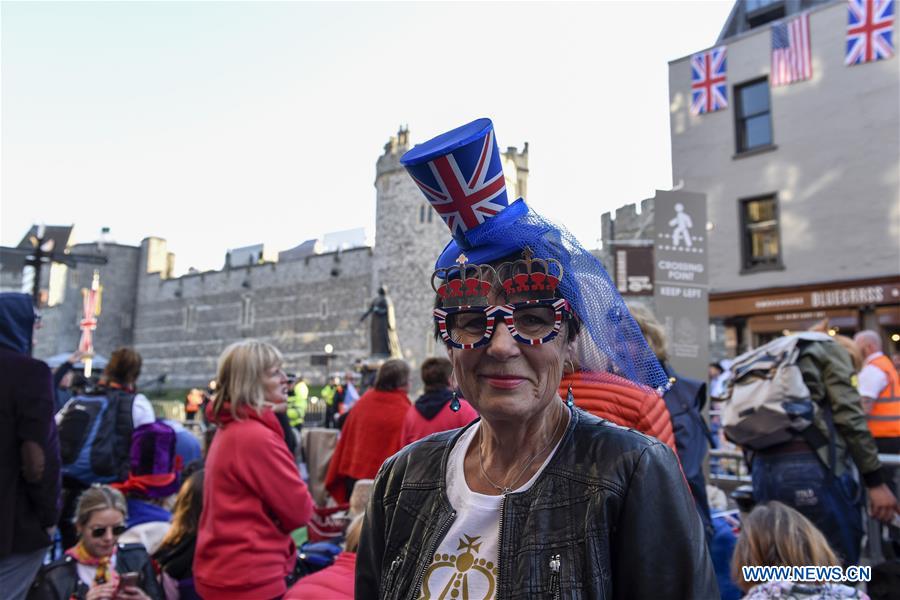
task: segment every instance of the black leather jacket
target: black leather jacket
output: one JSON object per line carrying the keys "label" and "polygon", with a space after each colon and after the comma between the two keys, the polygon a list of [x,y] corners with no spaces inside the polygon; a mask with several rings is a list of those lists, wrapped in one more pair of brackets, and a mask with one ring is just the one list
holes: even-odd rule
{"label": "black leather jacket", "polygon": [[[715,599],[719,594],[702,527],[675,456],[664,443],[575,409],[558,450],[529,490],[507,496],[501,507],[497,599],[552,598],[630,599]],[[456,515],[446,495],[446,468],[450,451],[463,429],[436,434],[407,447],[386,461],[377,476],[365,519],[356,565],[355,598],[418,599],[424,570]],[[558,554],[559,562],[550,562]]]}
{"label": "black leather jacket", "polygon": [[[77,564],[69,555],[42,567],[27,596],[28,600],[68,600],[85,598],[88,588],[78,577]],[[157,580],[151,560],[142,544],[119,544],[116,556],[116,570],[119,574],[131,572],[139,573],[138,587],[144,591],[152,600],[162,600],[164,596],[162,589]]]}

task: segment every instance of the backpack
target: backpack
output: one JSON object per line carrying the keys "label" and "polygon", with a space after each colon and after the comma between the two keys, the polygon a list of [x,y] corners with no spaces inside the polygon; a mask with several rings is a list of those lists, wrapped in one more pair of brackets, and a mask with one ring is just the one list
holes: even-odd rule
{"label": "backpack", "polygon": [[[805,332],[782,337],[738,357],[732,363],[722,420],[725,436],[732,442],[746,449],[758,451],[792,440],[799,434],[810,441],[813,450],[821,444],[821,435],[815,427],[810,427],[817,409],[796,362],[802,348],[808,342],[833,342],[832,338],[822,333]],[[831,429],[830,406],[825,402],[826,419]]]}
{"label": "backpack", "polygon": [[60,452],[64,475],[87,485],[97,482],[105,483],[126,480],[129,469],[129,455],[133,425],[132,408],[135,395],[121,390],[109,389],[102,395],[81,395],[74,398],[64,407],[59,427]]}

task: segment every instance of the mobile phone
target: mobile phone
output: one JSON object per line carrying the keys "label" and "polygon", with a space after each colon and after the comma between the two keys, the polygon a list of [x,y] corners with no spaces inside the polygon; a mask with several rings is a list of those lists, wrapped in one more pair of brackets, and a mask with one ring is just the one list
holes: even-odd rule
{"label": "mobile phone", "polygon": [[135,587],[138,585],[139,577],[139,573],[135,572],[128,572],[120,575],[120,577],[118,585],[118,589],[123,589],[127,587]]}

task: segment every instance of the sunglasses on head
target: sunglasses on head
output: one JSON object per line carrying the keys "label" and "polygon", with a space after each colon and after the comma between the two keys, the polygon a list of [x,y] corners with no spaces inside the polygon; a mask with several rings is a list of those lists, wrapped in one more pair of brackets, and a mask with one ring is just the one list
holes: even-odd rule
{"label": "sunglasses on head", "polygon": [[505,326],[516,341],[525,345],[538,345],[549,342],[558,335],[563,320],[571,317],[571,310],[567,301],[559,297],[500,305],[491,305],[480,307],[461,306],[457,307],[435,308],[433,314],[442,339],[448,346],[463,349],[474,349],[488,344],[494,332],[498,321]]}
{"label": "sunglasses on head", "polygon": [[111,530],[114,536],[117,537],[123,534],[127,529],[125,525],[119,524],[120,525],[101,527],[95,527],[90,530],[91,536],[94,538],[100,538],[104,536],[107,530]]}

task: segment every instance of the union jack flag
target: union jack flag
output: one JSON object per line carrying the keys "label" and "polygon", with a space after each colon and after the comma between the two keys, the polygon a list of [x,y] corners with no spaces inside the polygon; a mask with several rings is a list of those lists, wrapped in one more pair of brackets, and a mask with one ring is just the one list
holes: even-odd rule
{"label": "union jack flag", "polygon": [[712,112],[727,108],[726,59],[726,46],[722,46],[696,54],[691,57],[692,94],[691,113],[695,115]]}
{"label": "union jack flag", "polygon": [[845,61],[845,65],[852,65],[875,61],[892,57],[894,52],[893,39],[894,7],[894,0],[848,0],[848,22]]}
{"label": "union jack flag", "polygon": [[508,206],[508,201],[500,154],[491,129],[483,138],[472,142],[425,163],[406,166],[414,181],[456,237],[494,217]]}

